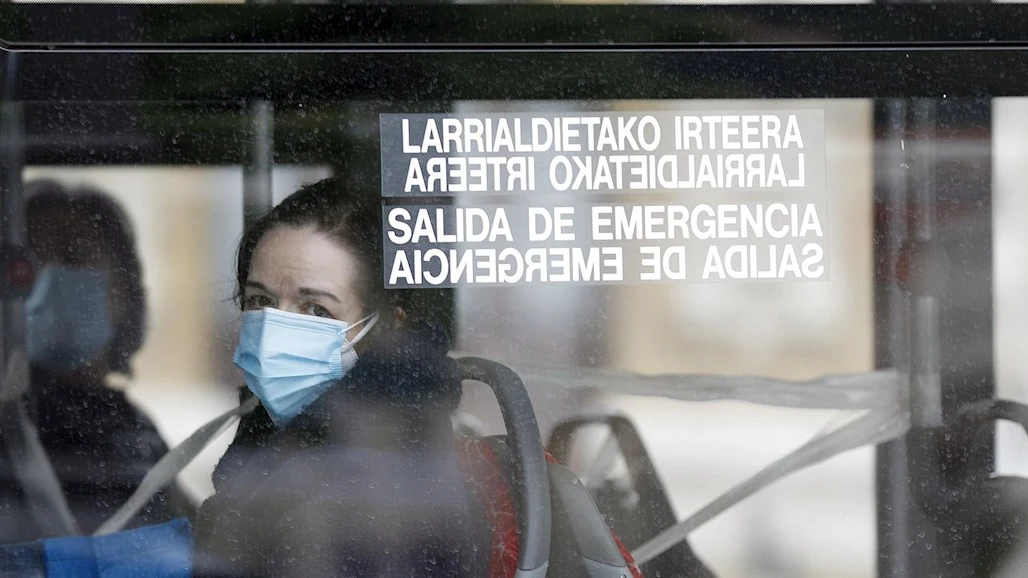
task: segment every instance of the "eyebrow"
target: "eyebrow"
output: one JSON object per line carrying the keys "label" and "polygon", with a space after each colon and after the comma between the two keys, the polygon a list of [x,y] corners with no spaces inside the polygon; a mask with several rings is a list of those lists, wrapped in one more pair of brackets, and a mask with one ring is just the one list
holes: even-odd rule
{"label": "eyebrow", "polygon": [[342,303],[338,297],[331,293],[327,291],[313,289],[307,288],[301,288],[297,291],[300,295],[309,296],[325,297],[337,303]]}
{"label": "eyebrow", "polygon": [[[328,291],[309,288],[301,288],[297,291],[300,295],[310,297],[324,297],[341,304],[343,302],[337,296]],[[271,295],[275,295],[264,285],[255,281],[247,281],[245,287],[249,289],[255,289]]]}
{"label": "eyebrow", "polygon": [[252,281],[248,281],[244,284],[246,289],[256,289],[263,292],[271,294],[267,287],[262,284],[258,282]]}

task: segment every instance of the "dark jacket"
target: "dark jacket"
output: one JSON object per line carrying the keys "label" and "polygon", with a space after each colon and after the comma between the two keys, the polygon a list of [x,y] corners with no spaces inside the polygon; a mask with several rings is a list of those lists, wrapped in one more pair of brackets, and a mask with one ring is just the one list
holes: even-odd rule
{"label": "dark jacket", "polygon": [[[151,422],[126,399],[125,395],[102,384],[70,383],[33,370],[29,413],[65,494],[70,509],[83,533],[92,533],[132,495],[147,472],[167,451],[167,446]],[[0,453],[0,543],[26,542],[43,537],[27,505],[5,452]],[[128,528],[158,523],[189,514],[188,500],[176,487],[157,494],[129,524]]]}
{"label": "dark jacket", "polygon": [[440,334],[424,327],[380,334],[346,377],[283,429],[276,429],[261,407],[241,422],[234,441],[217,466],[213,478],[216,493],[203,504],[195,521],[194,575],[207,576],[483,576],[488,546],[475,546],[485,529],[457,465],[450,415],[460,398],[460,383],[455,362],[446,357],[447,342]]}

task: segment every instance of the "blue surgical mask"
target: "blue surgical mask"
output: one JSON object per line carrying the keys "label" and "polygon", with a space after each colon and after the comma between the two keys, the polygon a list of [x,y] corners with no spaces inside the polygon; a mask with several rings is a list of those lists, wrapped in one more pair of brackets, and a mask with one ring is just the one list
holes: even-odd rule
{"label": "blue surgical mask", "polygon": [[81,368],[98,357],[108,346],[114,335],[114,328],[109,315],[108,298],[110,280],[107,272],[76,268],[59,265],[47,265],[42,268],[32,291],[25,304],[26,314],[26,353],[30,361],[58,372],[69,372]]}
{"label": "blue surgical mask", "polygon": [[[351,326],[344,322],[267,308],[244,313],[239,344],[234,356],[234,362],[244,373],[246,385],[259,399],[277,426],[281,427],[294,418],[315,401],[335,382],[341,379],[357,363],[357,354],[352,348],[374,325],[379,317],[377,313],[367,316]],[[365,323],[365,327],[351,341],[347,341],[347,332],[352,328]]]}

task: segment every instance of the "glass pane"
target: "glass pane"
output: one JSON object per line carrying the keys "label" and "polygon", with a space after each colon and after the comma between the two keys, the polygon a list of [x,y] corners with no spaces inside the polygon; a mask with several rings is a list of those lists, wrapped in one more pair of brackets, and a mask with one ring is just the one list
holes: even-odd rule
{"label": "glass pane", "polygon": [[[1021,477],[1028,469],[1028,438],[1017,423],[991,428],[998,407],[1016,419],[1023,406],[990,404],[993,397],[1027,403],[1019,354],[1023,325],[1022,141],[1028,108],[1007,68],[1020,54],[1003,44],[984,57],[975,50],[786,46],[694,50],[461,50],[206,54],[116,54],[24,53],[18,96],[3,102],[0,204],[2,344],[0,510],[21,523],[2,527],[3,544],[36,560],[49,554],[33,540],[103,530],[161,457],[227,411],[237,410],[170,484],[125,526],[134,530],[189,518],[198,568],[220,575],[490,574],[541,561],[548,545],[551,574],[572,575],[583,559],[641,560],[644,576],[705,569],[720,577],[827,577],[997,575],[1016,545]],[[655,545],[675,523],[687,539],[655,559]],[[40,469],[34,430],[54,469]],[[532,406],[518,405],[522,382]]]}

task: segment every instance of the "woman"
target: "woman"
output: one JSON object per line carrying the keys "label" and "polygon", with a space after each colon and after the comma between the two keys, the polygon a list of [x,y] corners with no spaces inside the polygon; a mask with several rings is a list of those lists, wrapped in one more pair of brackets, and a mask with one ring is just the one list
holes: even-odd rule
{"label": "woman", "polygon": [[485,444],[469,438],[456,442],[451,417],[460,402],[461,388],[457,363],[447,356],[450,343],[444,331],[418,318],[397,299],[398,293],[383,290],[380,207],[349,200],[340,182],[330,179],[300,189],[245,231],[237,255],[237,296],[244,316],[234,363],[243,371],[247,391],[261,401],[256,411],[242,420],[234,440],[214,471],[215,494],[204,503],[195,522],[195,576],[457,576],[506,578],[513,575],[518,551],[515,501],[504,481],[504,468]]}
{"label": "woman", "polygon": [[485,530],[458,469],[450,415],[458,406],[461,389],[456,363],[447,357],[449,342],[444,332],[410,314],[382,285],[380,211],[347,199],[340,182],[330,179],[302,188],[245,231],[238,250],[237,297],[244,316],[235,363],[242,369],[248,392],[261,400],[258,409],[241,421],[235,439],[214,472],[215,494],[204,503],[195,522],[195,574],[211,576],[386,576],[484,576],[487,557],[475,538]]}
{"label": "woman", "polygon": [[[26,185],[28,245],[36,263],[36,282],[26,304],[26,353],[30,362],[29,412],[65,494],[72,515],[83,532],[92,532],[132,494],[150,467],[168,450],[150,421],[129,402],[124,394],[107,387],[106,380],[115,373],[131,377],[131,360],[143,343],[146,310],[141,268],[129,220],[119,205],[104,193],[88,189],[66,190],[54,182],[44,181]],[[6,543],[30,541],[44,536],[41,528],[37,528],[8,462],[0,460],[0,509],[4,519],[18,522],[0,524],[0,540]],[[178,490],[159,492],[128,526],[158,523],[188,514],[188,501]]]}

